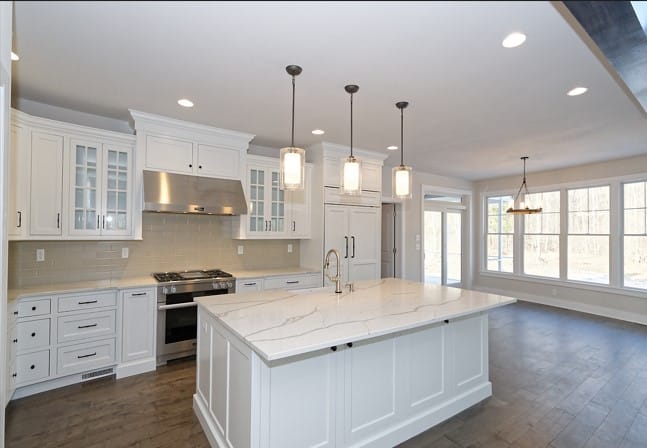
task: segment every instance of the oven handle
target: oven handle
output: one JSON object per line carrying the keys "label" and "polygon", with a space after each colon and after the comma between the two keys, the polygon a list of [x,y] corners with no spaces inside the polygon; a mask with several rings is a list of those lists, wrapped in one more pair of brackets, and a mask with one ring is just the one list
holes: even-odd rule
{"label": "oven handle", "polygon": [[192,307],[197,307],[197,302],[188,302],[184,303],[175,304],[167,305],[160,305],[158,306],[158,310],[163,311],[163,310],[176,309]]}

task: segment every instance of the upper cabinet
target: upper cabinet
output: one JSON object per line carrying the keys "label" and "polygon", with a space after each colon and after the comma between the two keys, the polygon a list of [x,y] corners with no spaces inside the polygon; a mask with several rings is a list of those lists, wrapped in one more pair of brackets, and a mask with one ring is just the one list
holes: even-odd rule
{"label": "upper cabinet", "polygon": [[279,188],[279,159],[249,155],[244,186],[248,203],[248,215],[241,215],[239,225],[235,230],[234,238],[245,239],[295,239],[310,238],[310,217],[311,177],[312,169],[311,165],[306,165],[305,189],[296,191],[284,191]]}
{"label": "upper cabinet", "polygon": [[132,110],[130,112],[134,119],[137,133],[137,151],[138,163],[143,169],[209,177],[243,180],[247,149],[254,135],[169,118]]}
{"label": "upper cabinet", "polygon": [[35,117],[13,110],[10,161],[11,165],[9,222],[8,239],[129,239],[136,238],[134,222],[142,220],[134,212],[133,180],[134,164],[133,156],[134,136]]}

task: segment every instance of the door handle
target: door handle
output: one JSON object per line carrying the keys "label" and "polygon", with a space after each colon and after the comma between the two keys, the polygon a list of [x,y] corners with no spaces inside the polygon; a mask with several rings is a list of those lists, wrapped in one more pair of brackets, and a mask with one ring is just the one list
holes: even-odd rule
{"label": "door handle", "polygon": [[184,303],[165,305],[159,305],[158,308],[159,312],[160,311],[185,308],[197,307],[197,302],[184,302]]}
{"label": "door handle", "polygon": [[16,212],[18,213],[18,222],[17,227],[20,228],[22,223],[22,212],[20,211]]}
{"label": "door handle", "polygon": [[344,258],[348,258],[348,236],[344,236],[345,240],[345,254]]}
{"label": "door handle", "polygon": [[105,215],[102,215],[102,228],[105,229]]}
{"label": "door handle", "polygon": [[97,214],[97,229],[100,229],[100,215]]}
{"label": "door handle", "polygon": [[351,236],[352,240],[352,257],[350,258],[355,258],[355,236]]}
{"label": "door handle", "polygon": [[272,231],[272,224],[271,220],[268,221],[269,227],[269,231]]}
{"label": "door handle", "polygon": [[296,231],[296,221],[292,221],[292,231]]}
{"label": "door handle", "polygon": [[60,213],[57,213],[57,228],[60,228]]}

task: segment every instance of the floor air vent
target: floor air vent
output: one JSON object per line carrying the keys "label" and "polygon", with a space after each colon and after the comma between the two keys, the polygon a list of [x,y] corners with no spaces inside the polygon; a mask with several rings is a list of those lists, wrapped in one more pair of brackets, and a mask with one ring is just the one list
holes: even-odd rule
{"label": "floor air vent", "polygon": [[104,376],[114,374],[114,369],[112,368],[107,368],[109,369],[105,369],[93,372],[83,374],[82,376],[82,380],[86,380]]}

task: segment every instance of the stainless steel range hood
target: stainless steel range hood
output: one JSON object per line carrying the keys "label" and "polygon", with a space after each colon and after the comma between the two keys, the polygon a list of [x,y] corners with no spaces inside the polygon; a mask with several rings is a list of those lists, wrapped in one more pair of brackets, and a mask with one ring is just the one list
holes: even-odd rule
{"label": "stainless steel range hood", "polygon": [[211,178],[144,170],[144,204],[143,211],[154,212],[177,213],[209,214],[218,215],[238,215],[247,213],[247,205],[241,182],[237,180]]}

